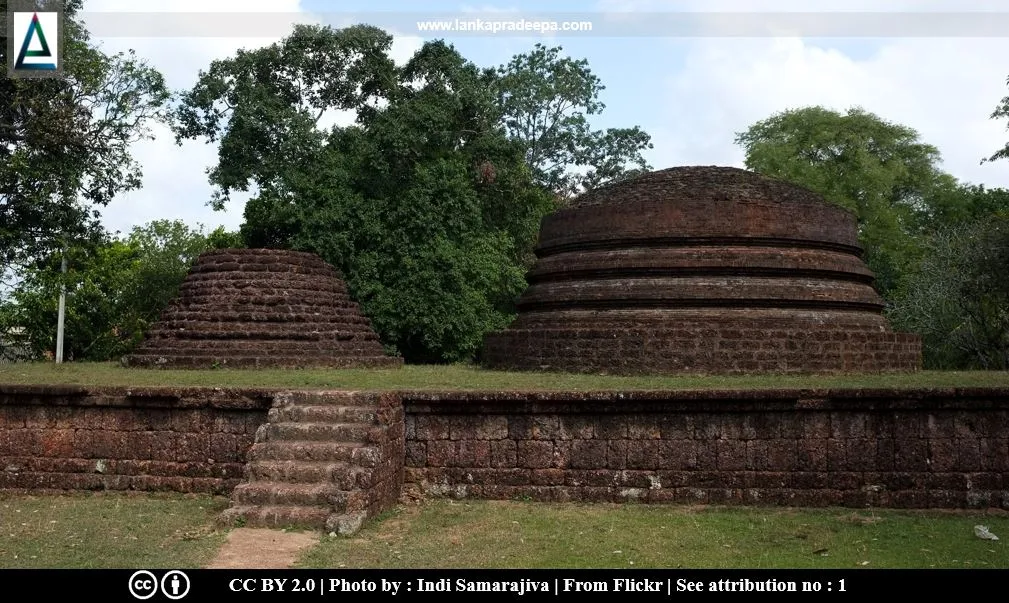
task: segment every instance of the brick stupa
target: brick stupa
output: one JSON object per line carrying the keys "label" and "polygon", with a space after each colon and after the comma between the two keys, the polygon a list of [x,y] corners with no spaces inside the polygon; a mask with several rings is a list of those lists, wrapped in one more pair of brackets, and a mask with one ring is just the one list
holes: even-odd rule
{"label": "brick stupa", "polygon": [[507,330],[486,337],[482,362],[490,368],[633,374],[698,373],[833,373],[914,371],[921,367],[921,345],[918,336],[891,332],[882,313],[884,303],[873,287],[873,275],[861,259],[854,214],[803,188],[740,169],[719,167],[678,167],[648,174],[594,190],[543,220],[528,288],[518,302],[519,316]]}
{"label": "brick stupa", "polygon": [[254,249],[225,249],[205,252],[200,256],[181,286],[178,297],[163,313],[136,351],[124,360],[130,366],[177,368],[209,368],[394,367],[402,364],[401,359],[386,356],[369,320],[361,314],[358,304],[349,298],[346,287],[336,270],[315,254],[289,251]]}

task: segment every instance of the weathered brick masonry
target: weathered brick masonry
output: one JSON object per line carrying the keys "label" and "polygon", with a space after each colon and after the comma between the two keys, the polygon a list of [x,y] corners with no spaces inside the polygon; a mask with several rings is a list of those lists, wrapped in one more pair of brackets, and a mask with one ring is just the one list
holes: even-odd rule
{"label": "weathered brick masonry", "polygon": [[892,333],[882,314],[883,302],[872,286],[874,276],[860,257],[855,216],[805,189],[739,169],[711,167],[682,167],[658,171],[591,191],[542,221],[535,265],[528,275],[529,286],[518,301],[519,316],[507,330],[486,337],[482,361],[491,368],[651,374],[659,373],[854,372],[915,371],[921,366],[920,340],[916,335]]}
{"label": "weathered brick masonry", "polygon": [[280,250],[252,249],[222,249],[202,253],[179,289],[179,294],[148,333],[146,339],[126,361],[133,366],[176,368],[336,367],[399,367],[403,359],[386,356],[368,318],[361,313],[358,304],[350,299],[346,286],[335,269],[315,254]]}
{"label": "weathered brick masonry", "polygon": [[745,504],[964,508],[1009,507],[1009,390],[675,392],[508,394],[406,394],[406,479],[410,486],[432,494],[500,499],[520,497],[551,501],[624,501]]}
{"label": "weathered brick masonry", "polygon": [[224,520],[241,519],[251,525],[322,527],[343,533],[354,532],[364,520],[389,508],[397,501],[403,481],[405,441],[403,407],[397,393],[344,392],[201,388],[102,388],[0,385],[0,489],[31,490],[123,490],[197,492],[232,495],[235,505],[224,514]]}
{"label": "weathered brick masonry", "polygon": [[237,506],[230,514],[273,526],[296,520],[346,531],[393,503],[402,484],[430,495],[557,500],[960,508],[1009,508],[1009,389],[818,390],[633,392],[469,392],[402,392],[398,393],[302,392],[200,388],[104,388],[0,386],[0,489],[134,490],[233,493]]}
{"label": "weathered brick masonry", "polygon": [[273,397],[267,392],[208,388],[144,388],[22,387],[0,386],[0,489],[130,490],[228,493],[241,481],[247,454],[259,426],[265,422]]}

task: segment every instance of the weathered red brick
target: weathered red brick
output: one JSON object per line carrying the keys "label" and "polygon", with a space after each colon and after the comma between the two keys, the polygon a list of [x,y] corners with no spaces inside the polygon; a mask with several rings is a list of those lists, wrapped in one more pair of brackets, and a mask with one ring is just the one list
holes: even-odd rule
{"label": "weathered red brick", "polygon": [[[607,461],[608,443],[603,440],[575,440],[571,442],[571,450],[567,465],[573,469],[593,469],[606,467]],[[629,449],[628,453],[629,457],[632,453]]]}
{"label": "weathered red brick", "polygon": [[529,440],[522,440],[517,442],[517,463],[518,467],[529,469],[538,469],[551,467],[553,464],[553,442],[549,441]]}

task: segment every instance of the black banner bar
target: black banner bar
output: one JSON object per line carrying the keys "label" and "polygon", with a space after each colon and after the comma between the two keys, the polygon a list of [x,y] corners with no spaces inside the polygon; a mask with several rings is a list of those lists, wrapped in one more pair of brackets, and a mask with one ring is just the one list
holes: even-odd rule
{"label": "black banner bar", "polygon": [[864,598],[871,595],[934,596],[975,596],[985,592],[1004,593],[1009,580],[1009,570],[544,570],[194,570],[154,569],[150,570],[0,570],[0,585],[6,595],[3,600],[26,600],[15,593],[36,593],[47,600],[76,599],[92,595],[103,601],[276,601],[340,601],[383,598],[392,600],[502,598],[525,600],[558,600],[595,594],[627,601],[710,597],[714,595],[745,597],[755,595],[797,595],[811,600]]}

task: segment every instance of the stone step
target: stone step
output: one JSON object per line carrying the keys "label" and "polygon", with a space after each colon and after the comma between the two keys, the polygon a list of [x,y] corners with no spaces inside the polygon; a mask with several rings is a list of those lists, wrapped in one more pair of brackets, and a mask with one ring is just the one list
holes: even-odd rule
{"label": "stone step", "polygon": [[307,342],[301,350],[295,345],[285,346],[279,349],[272,349],[269,343],[256,346],[247,344],[253,342],[228,342],[208,348],[206,347],[207,341],[180,341],[176,339],[163,339],[158,341],[158,351],[164,354],[198,357],[206,357],[235,354],[241,356],[250,356],[271,355],[294,357],[321,356],[372,356],[382,352],[381,347],[376,343],[369,345],[370,342],[355,342],[351,345],[342,346],[337,344],[321,347],[316,342]]}
{"label": "stone step", "polygon": [[238,309],[220,309],[210,308],[198,310],[189,307],[167,310],[163,316],[165,321],[198,323],[209,322],[217,323],[226,322],[266,322],[287,323],[300,327],[306,324],[337,325],[344,325],[365,330],[369,329],[370,325],[352,314],[328,312],[323,313],[293,307],[280,310],[257,307]]}
{"label": "stone step", "polygon": [[[282,308],[289,305],[310,308],[317,312],[321,308],[353,308],[358,305],[344,292],[333,290],[318,289],[314,284],[306,283],[309,287],[279,283],[276,287],[254,285],[245,287],[240,285],[236,287],[223,283],[206,281],[205,283],[196,283],[183,286],[180,290],[179,302],[183,304],[211,304],[222,309],[243,305],[253,304],[262,307],[266,305]],[[320,302],[334,305],[319,306]]]}
{"label": "stone step", "polygon": [[212,306],[198,307],[189,304],[172,306],[165,310],[158,325],[168,324],[173,328],[183,328],[189,325],[215,325],[238,328],[259,326],[265,328],[271,325],[292,328],[305,328],[307,324],[321,328],[368,330],[372,328],[370,321],[351,309],[336,310],[328,305],[325,313],[303,311],[293,308],[254,307],[242,309],[231,309]]}
{"label": "stone step", "polygon": [[340,490],[335,484],[321,483],[299,483],[260,481],[255,481],[239,484],[232,492],[232,502],[239,506],[247,505],[274,506],[319,506],[323,507],[332,506],[338,508],[347,500],[346,495],[340,496]]}
{"label": "stone step", "polygon": [[249,461],[274,460],[348,462],[363,467],[375,467],[381,459],[381,453],[377,448],[357,442],[284,441],[269,441],[265,442],[256,442],[249,450]]}
{"label": "stone step", "polygon": [[272,306],[285,306],[291,304],[333,308],[358,309],[359,305],[351,300],[344,294],[334,292],[290,289],[285,291],[269,292],[253,290],[223,292],[209,284],[203,291],[188,289],[182,291],[177,301],[179,307],[197,304],[211,306],[219,309],[231,306],[253,304],[264,308]]}
{"label": "stone step", "polygon": [[223,326],[221,321],[209,319],[205,322],[181,321],[166,321],[158,324],[156,328],[151,329],[149,338],[201,339],[206,340],[214,339],[223,340],[254,341],[259,340],[324,341],[338,342],[363,337],[370,332],[363,328],[343,329],[334,324],[322,325],[295,325],[284,323],[270,323],[236,322],[232,323],[233,327]]}
{"label": "stone step", "polygon": [[222,525],[232,527],[239,525],[250,527],[275,528],[298,528],[321,529],[326,528],[328,519],[334,515],[330,506],[281,506],[237,505],[229,508],[222,512],[217,521]]}
{"label": "stone step", "polygon": [[195,282],[220,279],[241,280],[253,283],[259,281],[267,283],[282,282],[303,282],[307,280],[314,282],[331,282],[342,283],[337,273],[322,267],[303,267],[296,270],[265,270],[263,265],[244,263],[225,271],[214,271],[202,270],[200,266],[196,266],[189,274],[186,280]]}
{"label": "stone step", "polygon": [[235,270],[211,273],[199,271],[191,272],[185,282],[225,281],[242,282],[254,287],[259,282],[270,284],[275,283],[300,283],[309,282],[334,288],[338,286],[345,286],[342,281],[331,272],[319,271],[313,274],[300,272],[271,272],[264,274],[260,267],[252,265]]}
{"label": "stone step", "polygon": [[179,290],[188,292],[193,291],[240,292],[285,290],[289,292],[300,291],[324,292],[339,295],[346,295],[347,291],[340,281],[335,279],[308,275],[264,275],[259,272],[235,272],[212,274],[191,274]]}
{"label": "stone step", "polygon": [[282,400],[283,402],[298,406],[335,405],[351,407],[359,407],[364,406],[369,407],[373,410],[378,407],[380,394],[372,391],[322,390],[296,390],[278,394],[278,402]]}
{"label": "stone step", "polygon": [[[169,368],[213,368],[217,367],[238,368],[314,368],[323,367],[336,369],[357,368],[394,368],[402,365],[402,359],[393,357],[374,356],[322,357],[315,354],[301,357],[289,356],[273,356],[266,354],[262,356],[248,357],[239,356],[225,357],[161,354],[156,352],[146,353],[142,351],[129,357],[129,365],[134,366]],[[155,348],[156,342],[149,342]]]}
{"label": "stone step", "polygon": [[302,404],[271,408],[268,414],[268,422],[275,423],[294,421],[313,422],[377,424],[377,411],[369,406],[357,406],[335,404],[318,404],[314,405]]}
{"label": "stone step", "polygon": [[328,461],[278,460],[251,461],[246,467],[250,481],[331,484],[342,490],[370,487],[372,479],[372,470],[344,463]]}
{"label": "stone step", "polygon": [[270,423],[266,431],[266,440],[327,441],[355,441],[368,442],[372,441],[370,432],[379,428],[359,423],[318,423],[296,422],[284,422],[282,423]]}

